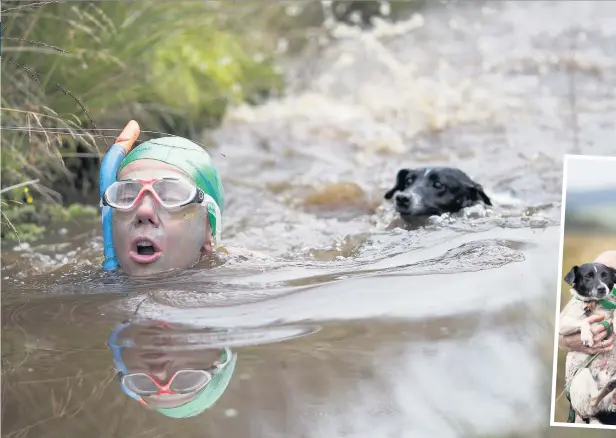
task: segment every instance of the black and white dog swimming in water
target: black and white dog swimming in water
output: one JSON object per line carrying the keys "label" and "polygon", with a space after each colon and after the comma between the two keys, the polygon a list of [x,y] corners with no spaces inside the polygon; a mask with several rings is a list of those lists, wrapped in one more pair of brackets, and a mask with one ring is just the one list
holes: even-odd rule
{"label": "black and white dog swimming in water", "polygon": [[492,205],[490,198],[486,195],[482,186],[474,181],[460,169],[449,167],[425,167],[413,169],[406,168],[398,171],[395,186],[384,195],[385,199],[394,201],[396,210],[405,222],[412,222],[416,219],[427,219],[427,217],[447,213],[455,213],[467,207],[482,203],[488,206]]}

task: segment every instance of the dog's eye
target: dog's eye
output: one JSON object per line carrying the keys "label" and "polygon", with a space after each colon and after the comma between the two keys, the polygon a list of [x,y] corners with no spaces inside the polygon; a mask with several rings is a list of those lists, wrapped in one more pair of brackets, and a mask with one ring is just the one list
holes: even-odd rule
{"label": "dog's eye", "polygon": [[444,188],[444,186],[441,182],[437,181],[434,181],[433,186],[435,189],[439,190]]}

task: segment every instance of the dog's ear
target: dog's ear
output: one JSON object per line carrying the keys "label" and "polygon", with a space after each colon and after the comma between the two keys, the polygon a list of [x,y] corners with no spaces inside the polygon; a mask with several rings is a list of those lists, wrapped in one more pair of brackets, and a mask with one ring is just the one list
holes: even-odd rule
{"label": "dog's ear", "polygon": [[493,206],[492,205],[490,198],[485,194],[483,187],[479,184],[475,183],[474,184],[471,189],[475,198],[480,200],[484,203],[489,206]]}
{"label": "dog's ear", "polygon": [[579,267],[576,265],[571,268],[571,270],[565,275],[564,280],[568,285],[573,286],[575,281],[575,279],[579,271]]}
{"label": "dog's ear", "polygon": [[610,271],[612,275],[612,280],[616,285],[616,269],[609,267]]}
{"label": "dog's ear", "polygon": [[384,198],[389,201],[393,196],[395,192],[399,190],[403,190],[406,186],[406,180],[411,171],[410,169],[402,169],[398,171],[396,178],[396,183],[394,187],[385,193]]}
{"label": "dog's ear", "polygon": [[471,198],[476,201],[481,201],[487,205],[492,206],[491,200],[486,194],[482,185],[472,180],[468,175],[464,174],[464,179],[463,177],[464,182],[463,184],[466,188]]}

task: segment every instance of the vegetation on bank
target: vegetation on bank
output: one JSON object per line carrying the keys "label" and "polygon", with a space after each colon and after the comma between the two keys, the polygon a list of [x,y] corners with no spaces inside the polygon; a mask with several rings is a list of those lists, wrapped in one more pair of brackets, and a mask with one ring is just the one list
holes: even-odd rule
{"label": "vegetation on bank", "polygon": [[[6,1],[2,4],[3,25],[2,52],[2,186],[2,238],[15,237],[15,230],[25,239],[38,236],[45,224],[58,219],[58,204],[69,204],[76,201],[91,203],[96,190],[98,165],[101,156],[130,117],[138,119],[144,130],[196,137],[199,129],[217,124],[228,106],[241,101],[255,103],[282,89],[282,78],[275,66],[275,41],[263,31],[275,8],[208,2],[68,2],[42,4],[38,2]],[[40,180],[25,193],[22,187],[10,191],[5,188],[34,179]],[[72,207],[62,215],[73,217],[82,207]]]}
{"label": "vegetation on bank", "polygon": [[[1,78],[3,87],[1,100],[2,136],[1,144],[2,238],[12,238],[22,229],[23,238],[34,237],[53,216],[45,212],[48,205],[93,204],[97,202],[97,175],[100,158],[127,121],[132,118],[139,120],[143,131],[141,141],[161,133],[197,138],[204,128],[216,126],[229,106],[241,102],[257,104],[282,92],[284,83],[278,63],[284,51],[300,49],[310,34],[309,29],[319,29],[328,16],[340,21],[352,22],[354,14],[359,25],[367,25],[371,16],[383,14],[382,1],[334,1],[327,7],[321,2],[155,2],[147,1],[125,2],[50,2],[7,0],[2,3],[2,59]],[[29,193],[9,187],[32,180],[39,182],[29,186]],[[403,6],[393,3],[389,9],[402,10]]]}

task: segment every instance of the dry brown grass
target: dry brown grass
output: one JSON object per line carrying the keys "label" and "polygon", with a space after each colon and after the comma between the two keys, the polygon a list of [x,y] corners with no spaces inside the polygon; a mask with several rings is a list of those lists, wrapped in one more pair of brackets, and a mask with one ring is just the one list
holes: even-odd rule
{"label": "dry brown grass", "polygon": [[[616,250],[616,234],[586,234],[566,233],[564,241],[562,265],[563,276],[573,265],[593,261],[601,253],[607,250]],[[558,356],[557,377],[556,392],[555,396],[558,397],[562,392],[564,388],[564,375],[565,351],[559,349]],[[558,401],[556,405],[555,416],[555,421],[560,422],[566,422],[567,420],[569,405],[564,394]],[[561,294],[561,309],[567,304],[571,297],[569,291],[569,287],[561,278],[562,283]]]}

